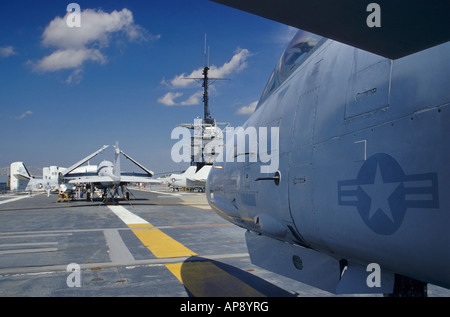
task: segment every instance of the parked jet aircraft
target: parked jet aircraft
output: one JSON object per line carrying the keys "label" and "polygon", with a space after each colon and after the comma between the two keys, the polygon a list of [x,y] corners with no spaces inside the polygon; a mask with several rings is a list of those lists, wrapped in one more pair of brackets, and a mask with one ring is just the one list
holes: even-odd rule
{"label": "parked jet aircraft", "polygon": [[212,165],[205,164],[205,165],[198,169],[198,166],[189,166],[183,173],[179,174],[173,173],[168,176],[166,181],[170,187],[174,190],[180,188],[186,188],[195,189],[203,191],[206,185],[207,178],[212,167]]}
{"label": "parked jet aircraft", "polygon": [[[427,282],[450,289],[450,196],[446,193],[450,185],[450,129],[450,58],[450,2],[407,1],[400,7],[396,1],[377,1],[381,10],[381,28],[372,28],[366,23],[370,13],[365,1],[212,0],[316,33],[299,31],[285,51],[271,76],[255,111],[243,127],[275,127],[279,129],[279,139],[274,148],[279,157],[278,172],[261,174],[261,150],[257,162],[241,162],[226,160],[214,164],[207,182],[207,199],[218,214],[235,224],[247,229],[246,240],[252,262],[264,268],[334,293],[381,293],[407,296],[426,295]],[[227,143],[224,152],[233,151]]]}
{"label": "parked jet aircraft", "polygon": [[[91,165],[80,167],[83,164],[107,148],[109,146],[105,146],[82,160],[67,168],[55,166],[45,167],[43,169],[43,174],[42,178],[38,178],[32,175],[31,174],[23,162],[13,162],[10,166],[10,188],[14,191],[37,191],[44,190],[47,183],[51,186],[53,190],[58,189],[59,185],[64,179],[69,180],[74,177],[75,177],[80,173],[84,174],[93,172],[96,167]],[[74,190],[73,186],[69,186],[66,190]]]}
{"label": "parked jet aircraft", "polygon": [[[153,176],[153,172],[147,169],[132,158],[119,149],[117,142],[114,148],[114,162],[106,161],[102,161],[97,168],[96,175],[79,175],[78,177],[72,178],[69,182],[70,184],[83,183],[88,183],[92,186],[103,189],[105,194],[109,193],[113,196],[115,190],[120,188],[125,199],[129,200],[129,193],[127,186],[131,183],[138,183],[159,184],[163,181],[151,179]],[[146,173],[122,173],[120,169],[120,153],[143,170]],[[84,159],[74,165],[80,166],[103,150],[105,147],[88,157],[90,159]]]}

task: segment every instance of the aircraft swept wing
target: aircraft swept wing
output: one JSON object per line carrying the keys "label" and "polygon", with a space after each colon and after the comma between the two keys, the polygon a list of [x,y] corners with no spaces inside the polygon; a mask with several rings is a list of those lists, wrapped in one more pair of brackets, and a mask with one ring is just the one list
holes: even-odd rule
{"label": "aircraft swept wing", "polygon": [[63,172],[63,176],[66,176],[82,165],[96,156],[102,152],[107,148],[109,147],[108,145],[104,145],[104,146],[95,152],[89,155],[83,159],[69,167]]}
{"label": "aircraft swept wing", "polygon": [[[70,184],[81,183],[88,183],[92,186],[104,189],[106,193],[117,188],[121,188],[123,195],[129,197],[127,186],[131,183],[161,184],[161,181],[152,179],[153,172],[143,166],[119,149],[118,144],[116,142],[114,154],[114,162],[103,160],[98,166],[96,175],[79,175],[78,177],[72,178],[69,182]],[[120,169],[120,154],[124,155],[124,156],[146,172],[139,174],[133,173],[122,173]],[[101,152],[109,146],[104,146],[99,150],[72,166],[75,168],[87,161]]]}
{"label": "aircraft swept wing", "polygon": [[448,41],[450,40],[450,1],[429,1],[423,0],[403,1],[381,0],[373,1],[379,5],[380,21],[380,27],[369,27],[367,20],[372,11],[367,5],[372,1],[351,0],[317,0],[311,1],[293,0],[212,0],[212,1],[245,11],[285,24],[346,44],[392,59],[396,59]]}
{"label": "aircraft swept wing", "polygon": [[131,161],[136,165],[146,172],[151,177],[153,177],[154,173],[146,168],[135,160],[126,154],[121,150],[120,149],[120,153],[125,156],[125,157]]}

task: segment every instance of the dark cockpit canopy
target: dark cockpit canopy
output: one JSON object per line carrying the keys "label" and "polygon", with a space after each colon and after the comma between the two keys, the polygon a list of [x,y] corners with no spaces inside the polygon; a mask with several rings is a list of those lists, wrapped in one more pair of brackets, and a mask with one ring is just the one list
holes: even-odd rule
{"label": "dark cockpit canopy", "polygon": [[286,80],[320,45],[325,39],[319,36],[305,31],[299,30],[294,37],[283,54],[280,60],[272,74],[259,102],[259,105]]}

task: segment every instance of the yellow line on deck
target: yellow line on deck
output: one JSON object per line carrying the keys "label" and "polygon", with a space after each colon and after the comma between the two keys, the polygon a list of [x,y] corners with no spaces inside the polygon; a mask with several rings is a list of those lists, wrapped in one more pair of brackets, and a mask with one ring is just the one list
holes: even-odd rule
{"label": "yellow line on deck", "polygon": [[[169,264],[165,265],[170,272],[196,297],[208,297],[219,296],[230,297],[234,296],[257,297],[265,296],[239,279],[223,270],[209,261],[200,261],[198,262],[188,262]],[[158,258],[188,257],[193,256],[197,256],[197,254],[158,229],[148,222],[121,206],[108,206],[134,233],[147,248]]]}
{"label": "yellow line on deck", "polygon": [[[196,256],[197,254],[186,247],[161,231],[161,230],[155,228],[152,224],[133,214],[121,206],[108,206],[118,217],[122,219],[133,232],[150,251],[158,258],[186,257],[187,256]],[[146,227],[145,229],[141,227]]]}
{"label": "yellow line on deck", "polygon": [[132,230],[135,234],[142,242],[156,257],[161,258],[181,257],[188,256],[196,256],[197,254],[186,247],[161,231],[155,228],[156,229],[134,229]]}

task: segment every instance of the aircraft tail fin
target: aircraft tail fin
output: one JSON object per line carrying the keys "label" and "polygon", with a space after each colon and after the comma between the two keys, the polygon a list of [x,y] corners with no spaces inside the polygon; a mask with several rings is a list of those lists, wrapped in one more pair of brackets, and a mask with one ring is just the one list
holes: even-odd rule
{"label": "aircraft tail fin", "polygon": [[120,168],[120,152],[121,152],[118,145],[118,142],[115,143],[117,144],[113,147],[115,148],[114,153],[114,166],[113,168],[114,174],[116,177],[120,177],[121,173]]}
{"label": "aircraft tail fin", "polygon": [[191,179],[191,180],[201,182],[206,182],[207,179],[210,171],[212,167],[211,165],[205,165],[198,171],[195,174]]}
{"label": "aircraft tail fin", "polygon": [[15,177],[19,179],[26,179],[28,180],[32,178],[32,176],[23,162],[15,162],[10,165],[10,175]]}
{"label": "aircraft tail fin", "polygon": [[184,173],[184,174],[186,177],[190,177],[194,176],[197,170],[197,167],[195,166],[189,166]]}
{"label": "aircraft tail fin", "polygon": [[10,166],[10,186],[11,190],[15,191],[24,190],[29,182],[32,178],[32,176],[23,162],[13,162]]}

